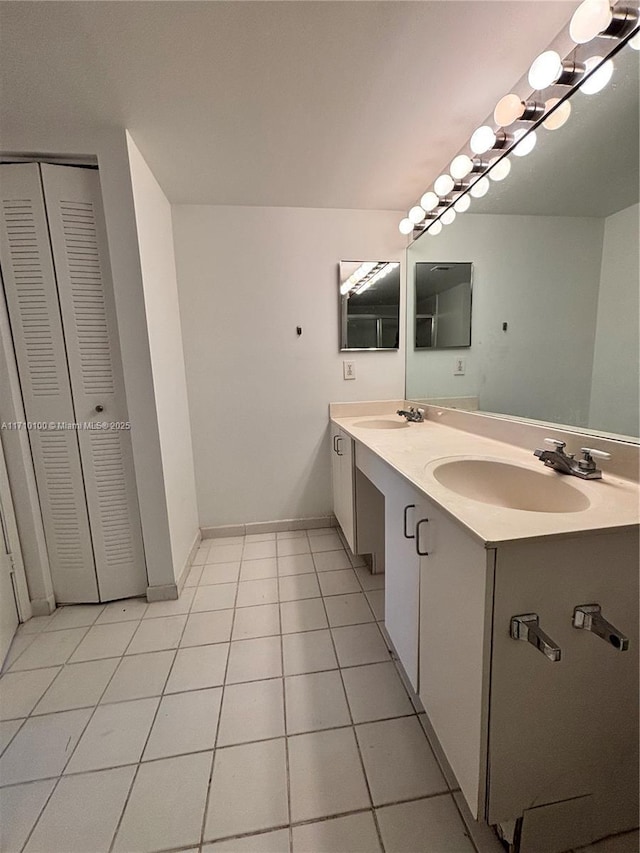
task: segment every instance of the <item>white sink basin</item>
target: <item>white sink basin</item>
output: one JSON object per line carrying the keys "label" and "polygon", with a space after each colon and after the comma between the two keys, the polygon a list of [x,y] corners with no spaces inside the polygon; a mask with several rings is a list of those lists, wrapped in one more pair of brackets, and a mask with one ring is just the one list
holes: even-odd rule
{"label": "white sink basin", "polygon": [[537,471],[517,465],[490,459],[465,459],[448,460],[427,467],[437,482],[464,497],[496,506],[532,512],[561,513],[581,512],[589,508],[590,500],[584,493],[570,484],[567,477],[553,472]]}
{"label": "white sink basin", "polygon": [[354,426],[367,429],[376,429],[380,430],[385,429],[395,429],[408,427],[408,423],[405,421],[395,421],[380,419],[373,419],[355,423]]}

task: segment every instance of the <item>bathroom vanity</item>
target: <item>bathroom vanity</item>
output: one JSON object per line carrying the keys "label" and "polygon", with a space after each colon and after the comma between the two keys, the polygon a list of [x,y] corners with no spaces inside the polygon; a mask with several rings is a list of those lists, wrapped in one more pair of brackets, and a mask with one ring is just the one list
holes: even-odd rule
{"label": "bathroom vanity", "polygon": [[[409,680],[418,695],[475,819],[502,827],[520,853],[558,853],[638,826],[638,484],[620,473],[637,472],[637,448],[621,442],[581,438],[579,433],[428,407],[425,423],[405,423],[395,413],[395,402],[386,404],[335,404],[330,407],[335,514],[354,552],[371,553],[371,529],[381,531],[373,562],[385,566],[385,628]],[[568,442],[571,451],[586,443],[613,454],[599,481],[557,474],[533,457],[533,452],[548,436]]]}

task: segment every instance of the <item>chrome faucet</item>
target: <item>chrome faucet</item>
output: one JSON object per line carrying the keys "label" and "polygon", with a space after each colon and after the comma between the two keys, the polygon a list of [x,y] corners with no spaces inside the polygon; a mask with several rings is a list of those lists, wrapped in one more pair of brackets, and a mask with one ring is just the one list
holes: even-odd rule
{"label": "chrome faucet", "polygon": [[567,454],[563,451],[566,446],[565,442],[545,437],[544,442],[555,446],[555,450],[535,450],[533,455],[543,461],[546,467],[550,467],[561,473],[577,476],[584,479],[602,479],[602,471],[597,468],[595,463],[594,458],[609,460],[612,456],[608,453],[591,448],[580,448],[584,458],[578,460],[574,459],[574,454]]}
{"label": "chrome faucet", "polygon": [[404,416],[408,422],[424,422],[424,409],[411,407],[408,411],[399,409],[396,413],[400,416]]}

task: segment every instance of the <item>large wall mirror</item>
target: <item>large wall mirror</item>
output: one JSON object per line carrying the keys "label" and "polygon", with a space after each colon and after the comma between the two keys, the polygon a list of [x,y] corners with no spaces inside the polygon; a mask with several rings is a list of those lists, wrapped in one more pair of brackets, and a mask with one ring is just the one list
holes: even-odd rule
{"label": "large wall mirror", "polygon": [[400,263],[392,261],[341,261],[339,267],[340,331],[340,347],[342,351],[353,350],[395,350],[399,349],[400,299]]}
{"label": "large wall mirror", "polygon": [[[568,122],[555,132],[539,128],[537,147],[526,157],[512,157],[511,171],[505,181],[493,183],[486,197],[471,199],[471,207],[434,238],[426,232],[408,248],[406,396],[412,400],[470,399],[481,411],[577,427],[598,434],[614,434],[639,440],[639,391],[639,53],[626,47],[614,58],[615,72],[607,88],[590,96],[577,90],[570,99],[571,113]],[[415,330],[415,279],[424,264],[439,265],[445,257],[449,263],[473,261],[472,347],[459,352],[464,358],[464,375],[453,375],[459,364],[455,352],[416,349]]]}

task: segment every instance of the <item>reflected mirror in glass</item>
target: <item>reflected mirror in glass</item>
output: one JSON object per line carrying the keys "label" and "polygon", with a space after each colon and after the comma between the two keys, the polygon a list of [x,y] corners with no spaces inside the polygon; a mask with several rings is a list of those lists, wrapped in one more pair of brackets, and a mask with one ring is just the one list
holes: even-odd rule
{"label": "reflected mirror in glass", "polygon": [[340,296],[340,330],[341,350],[397,350],[399,346],[400,274],[400,263],[393,261],[341,261],[339,278]]}
{"label": "reflected mirror in glass", "polygon": [[472,263],[427,262],[415,264],[415,349],[438,349],[466,347],[471,346],[471,305]]}

